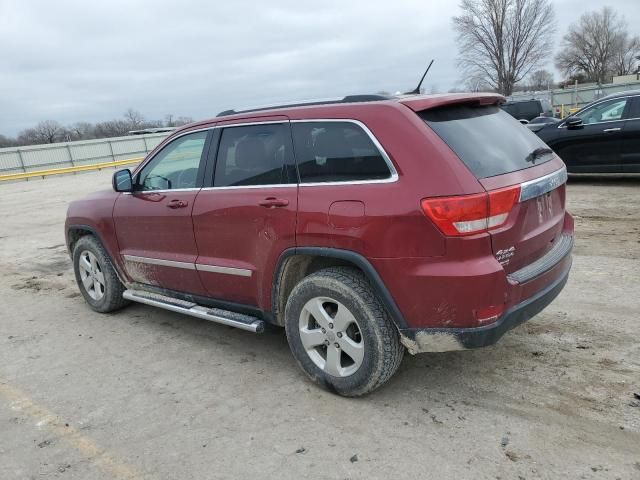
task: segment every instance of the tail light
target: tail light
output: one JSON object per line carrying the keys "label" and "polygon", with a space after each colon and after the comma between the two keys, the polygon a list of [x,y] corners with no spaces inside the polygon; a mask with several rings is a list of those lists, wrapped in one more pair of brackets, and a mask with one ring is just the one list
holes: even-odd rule
{"label": "tail light", "polygon": [[518,200],[520,192],[520,185],[508,187],[478,194],[448,197],[425,198],[420,202],[424,212],[446,236],[465,236],[485,232],[503,225],[506,221],[511,210]]}

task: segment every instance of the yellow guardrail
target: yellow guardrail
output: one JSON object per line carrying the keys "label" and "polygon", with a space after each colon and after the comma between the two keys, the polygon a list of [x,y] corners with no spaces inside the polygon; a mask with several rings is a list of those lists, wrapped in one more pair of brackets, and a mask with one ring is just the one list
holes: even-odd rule
{"label": "yellow guardrail", "polygon": [[0,181],[26,179],[34,177],[42,177],[82,171],[98,170],[103,168],[114,167],[130,164],[138,163],[144,159],[144,157],[136,157],[128,159],[109,162],[60,168],[8,174],[0,175]]}

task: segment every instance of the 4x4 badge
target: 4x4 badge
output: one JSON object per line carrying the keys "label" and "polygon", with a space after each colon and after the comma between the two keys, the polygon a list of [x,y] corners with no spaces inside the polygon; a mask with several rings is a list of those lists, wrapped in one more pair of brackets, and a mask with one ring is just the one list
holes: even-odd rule
{"label": "4x4 badge", "polygon": [[499,250],[500,251],[496,252],[495,256],[498,261],[502,266],[506,266],[509,262],[511,257],[515,255],[516,250],[514,246],[511,246],[511,247]]}

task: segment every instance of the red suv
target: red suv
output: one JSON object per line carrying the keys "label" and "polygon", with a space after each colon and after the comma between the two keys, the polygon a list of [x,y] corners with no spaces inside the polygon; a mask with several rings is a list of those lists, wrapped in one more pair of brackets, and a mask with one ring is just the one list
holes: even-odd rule
{"label": "red suv", "polygon": [[537,314],[557,296],[568,279],[573,241],[573,219],[565,210],[566,169],[562,161],[535,135],[498,107],[505,99],[493,93],[395,97],[359,96],[333,101],[224,113],[214,119],[189,125],[168,136],[134,171],[124,170],[114,173],[113,188],[70,204],[65,229],[80,291],[92,309],[107,313],[134,301],[259,333],[267,323],[284,327],[293,355],[304,372],[316,382],[342,395],[355,396],[370,392],[388,380],[399,367],[406,348],[410,353],[450,351],[492,345],[507,331]]}

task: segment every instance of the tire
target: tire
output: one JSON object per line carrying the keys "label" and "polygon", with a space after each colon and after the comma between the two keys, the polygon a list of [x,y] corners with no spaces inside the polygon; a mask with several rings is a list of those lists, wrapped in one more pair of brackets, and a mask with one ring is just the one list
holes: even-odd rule
{"label": "tire", "polygon": [[131,303],[121,296],[126,289],[119,279],[108,255],[98,240],[93,235],[85,235],[78,240],[73,250],[73,264],[75,276],[80,291],[90,308],[97,312],[106,313],[120,309]]}
{"label": "tire", "polygon": [[300,367],[314,382],[327,389],[344,396],[353,397],[368,394],[387,382],[400,366],[405,350],[400,341],[398,331],[366,278],[356,269],[345,267],[333,267],[318,271],[300,281],[291,292],[285,308],[285,330],[292,353]]}

